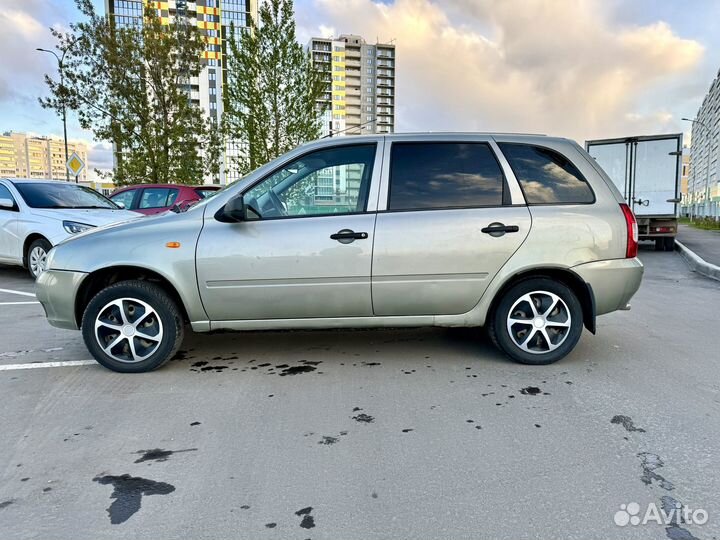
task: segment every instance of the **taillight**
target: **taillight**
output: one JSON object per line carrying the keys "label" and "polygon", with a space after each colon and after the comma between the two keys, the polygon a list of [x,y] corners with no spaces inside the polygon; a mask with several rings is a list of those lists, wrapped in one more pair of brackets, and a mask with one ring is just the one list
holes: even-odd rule
{"label": "taillight", "polygon": [[638,227],[636,219],[632,211],[627,204],[621,203],[620,206],[624,215],[626,223],[627,239],[626,258],[633,258],[637,256],[638,252]]}

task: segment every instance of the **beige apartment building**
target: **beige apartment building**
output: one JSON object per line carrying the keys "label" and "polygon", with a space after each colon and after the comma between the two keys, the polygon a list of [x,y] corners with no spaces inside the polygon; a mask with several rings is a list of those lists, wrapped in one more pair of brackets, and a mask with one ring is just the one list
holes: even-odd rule
{"label": "beige apartment building", "polygon": [[[64,140],[55,138],[36,136],[31,136],[24,133],[14,132],[6,132],[0,136],[0,176],[9,177],[65,180],[66,176]],[[85,144],[68,141],[68,156],[76,152],[87,165],[88,156],[88,150]],[[79,182],[88,182],[88,170],[87,166],[78,177]]]}
{"label": "beige apartment building", "polygon": [[368,43],[359,35],[348,34],[333,38],[312,38],[308,45],[315,68],[324,74],[326,90],[318,101],[318,107],[323,110],[323,135],[328,135],[331,128],[334,135],[357,135],[375,133],[392,133],[395,129],[395,72],[396,62],[395,45],[391,43]]}

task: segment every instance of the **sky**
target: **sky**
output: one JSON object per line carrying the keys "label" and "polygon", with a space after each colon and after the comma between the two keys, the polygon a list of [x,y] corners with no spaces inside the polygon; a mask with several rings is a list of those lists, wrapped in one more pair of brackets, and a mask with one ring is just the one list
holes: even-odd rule
{"label": "sky", "polygon": [[[313,36],[325,37],[347,33],[361,34],[369,42],[393,40],[396,45],[396,131],[492,131],[542,133],[573,138],[582,144],[586,139],[684,131],[687,144],[691,126],[680,118],[694,117],[720,65],[720,32],[716,31],[720,15],[720,2],[713,0],[676,1],[639,0],[295,0],[298,39],[304,44]],[[42,75],[56,70],[56,60],[50,55],[35,51],[36,47],[51,48],[54,44],[49,27],[65,28],[78,17],[73,0],[0,0],[0,132],[11,130],[58,136],[63,133],[60,118],[40,107],[37,98],[46,94]],[[90,166],[105,169],[112,166],[110,144],[92,141],[92,133],[82,130],[71,112],[68,125],[70,139],[85,141],[90,147]],[[105,0],[94,0],[102,12]]]}

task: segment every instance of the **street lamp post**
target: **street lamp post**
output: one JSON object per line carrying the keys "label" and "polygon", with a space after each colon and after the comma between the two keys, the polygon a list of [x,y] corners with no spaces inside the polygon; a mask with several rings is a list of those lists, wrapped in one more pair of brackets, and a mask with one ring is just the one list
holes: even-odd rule
{"label": "street lamp post", "polygon": [[[62,103],[62,112],[63,128],[64,142],[65,164],[69,160],[66,117],[66,109],[64,91],[64,72],[63,63],[65,55],[69,47],[64,49],[61,56],[58,56],[55,51],[39,48],[35,49],[38,51],[53,54],[58,62],[58,69],[60,77],[60,86],[63,92]],[[66,181],[70,182],[70,173],[66,165]],[[77,183],[77,176],[76,181]]]}
{"label": "street lamp post", "polygon": [[705,129],[708,136],[708,140],[706,166],[706,172],[704,200],[703,207],[704,213],[707,214],[710,202],[709,191],[710,160],[712,131],[707,126],[704,122],[696,119],[682,118],[683,121],[687,121],[699,125]]}

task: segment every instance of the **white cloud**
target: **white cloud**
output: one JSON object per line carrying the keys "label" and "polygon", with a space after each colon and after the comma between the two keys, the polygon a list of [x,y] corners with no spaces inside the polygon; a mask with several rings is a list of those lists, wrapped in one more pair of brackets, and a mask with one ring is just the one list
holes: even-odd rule
{"label": "white cloud", "polygon": [[662,97],[653,93],[657,88],[685,84],[685,78],[698,67],[705,49],[696,41],[680,38],[665,21],[642,26],[622,26],[611,20],[610,3],[594,0],[572,2],[541,0],[508,1],[474,0],[399,0],[389,5],[366,0],[316,0],[317,30],[336,27],[342,33],[358,33],[373,41],[376,35],[382,41],[397,39],[397,130],[477,130],[543,132],[583,139],[656,131],[681,131],[680,119],[673,117]]}

